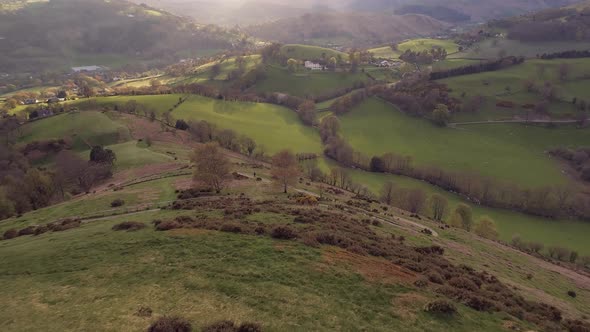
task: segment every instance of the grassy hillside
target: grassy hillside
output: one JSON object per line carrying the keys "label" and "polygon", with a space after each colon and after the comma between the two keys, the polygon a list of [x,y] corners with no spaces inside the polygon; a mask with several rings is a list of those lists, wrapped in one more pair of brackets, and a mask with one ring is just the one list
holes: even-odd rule
{"label": "grassy hillside", "polygon": [[121,124],[114,121],[105,114],[97,112],[81,112],[75,113],[59,115],[40,121],[33,122],[27,125],[23,129],[22,142],[27,143],[44,140],[66,138],[72,140],[72,145],[78,150],[88,150],[91,145],[108,145],[131,139],[128,129]]}
{"label": "grassy hillside", "polygon": [[571,50],[585,50],[590,48],[590,42],[555,41],[539,42],[530,42],[500,38],[490,38],[476,44],[465,51],[451,56],[452,57],[482,58],[489,59],[493,59],[503,54],[505,55],[522,56],[529,58],[533,58],[540,54],[547,53],[554,53]]}
{"label": "grassy hillside", "polygon": [[[541,87],[546,82],[550,82],[556,89],[556,93],[559,99],[551,103],[548,108],[549,113],[555,117],[574,116],[577,111],[574,105],[570,104],[574,96],[581,100],[585,98],[585,91],[590,85],[590,81],[583,76],[590,70],[590,59],[556,59],[554,60],[529,60],[520,65],[497,71],[455,77],[439,81],[448,85],[453,91],[455,97],[468,99],[478,95],[486,97],[489,101],[480,111],[474,114],[457,114],[454,121],[486,120],[491,119],[510,118],[515,115],[523,116],[525,111],[520,106],[527,104],[538,104],[542,99],[539,94],[527,92],[525,88],[525,82],[531,80],[537,87]],[[513,101],[517,106],[512,109],[508,109],[495,106],[497,102],[502,100]],[[559,78],[559,68],[564,64],[569,67],[567,80],[563,81]]]}
{"label": "grassy hillside", "polygon": [[281,47],[281,54],[287,57],[296,59],[301,60],[307,60],[320,59],[324,57],[328,58],[340,56],[345,60],[348,58],[348,54],[336,50],[314,46],[305,45],[297,44],[288,44]]}
{"label": "grassy hillside", "polygon": [[[370,155],[382,154],[388,152],[412,156],[417,165],[435,165],[449,170],[473,172],[532,187],[565,183],[567,180],[558,167],[556,162],[544,153],[548,148],[560,146],[580,146],[590,138],[590,131],[586,129],[560,128],[550,130],[538,127],[527,127],[519,125],[485,125],[471,126],[460,129],[439,128],[421,119],[412,118],[403,114],[385,102],[374,99],[370,99],[341,118],[343,136],[350,142],[355,149]],[[534,170],[529,166],[535,164]]]}
{"label": "grassy hillside", "polygon": [[352,87],[355,83],[368,80],[367,75],[361,72],[353,74],[345,72],[313,71],[302,70],[295,73],[291,73],[285,68],[272,65],[267,67],[267,78],[256,84],[253,89],[259,92],[281,92],[301,97],[310,96],[317,96],[340,89]]}
{"label": "grassy hillside", "polygon": [[433,48],[441,48],[446,49],[449,54],[457,52],[459,47],[456,43],[451,40],[433,39],[424,38],[422,39],[416,39],[408,40],[398,44],[398,50],[401,52],[405,52],[406,50],[421,51],[426,50],[430,50]]}
{"label": "grassy hillside", "polygon": [[268,153],[274,153],[285,148],[289,148],[295,152],[312,152],[319,153],[322,149],[317,132],[309,127],[305,127],[294,112],[283,107],[267,104],[232,102],[226,102],[198,96],[190,96],[188,100],[175,110],[172,114],[174,118],[189,120],[205,120],[215,124],[224,129],[232,129],[241,134],[245,134],[253,139],[260,145],[264,145]]}

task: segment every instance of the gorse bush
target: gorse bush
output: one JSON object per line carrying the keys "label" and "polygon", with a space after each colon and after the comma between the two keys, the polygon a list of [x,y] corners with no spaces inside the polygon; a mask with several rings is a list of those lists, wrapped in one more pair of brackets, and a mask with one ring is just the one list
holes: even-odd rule
{"label": "gorse bush", "polygon": [[155,321],[147,330],[149,332],[193,332],[192,325],[188,321],[182,318],[178,317],[168,316],[164,316]]}
{"label": "gorse bush", "polygon": [[425,306],[424,311],[435,314],[454,315],[457,311],[455,305],[448,301],[444,300],[437,300],[430,302]]}

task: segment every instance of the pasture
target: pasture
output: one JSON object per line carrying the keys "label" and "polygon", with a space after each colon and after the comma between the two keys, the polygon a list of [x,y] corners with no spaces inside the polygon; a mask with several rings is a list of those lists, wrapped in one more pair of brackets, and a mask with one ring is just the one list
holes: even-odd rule
{"label": "pasture", "polygon": [[[351,112],[341,117],[341,133],[354,149],[369,155],[379,155],[389,152],[412,156],[415,164],[423,166],[437,166],[447,170],[461,171],[484,175],[530,187],[568,183],[567,178],[559,168],[557,162],[553,160],[544,152],[548,149],[560,146],[581,146],[590,140],[590,130],[567,127],[548,129],[532,126],[515,125],[511,124],[477,125],[463,127],[459,129],[437,127],[427,121],[405,115],[386,102],[376,99],[370,99],[357,107]],[[531,170],[530,165],[536,165]]]}
{"label": "pasture", "polygon": [[171,114],[175,118],[190,121],[205,120],[218,126],[222,129],[230,129],[254,139],[258,145],[263,145],[268,153],[274,153],[286,148],[290,149],[295,152],[309,152],[320,153],[322,149],[319,134],[312,128],[304,126],[299,119],[296,113],[283,107],[269,104],[242,102],[229,102],[193,95]]}
{"label": "pasture", "polygon": [[407,50],[418,51],[430,50],[434,48],[442,48],[446,50],[450,54],[458,52],[459,46],[455,42],[451,40],[435,39],[421,38],[423,39],[414,39],[405,41],[396,46],[401,54]]}
{"label": "pasture", "polygon": [[590,43],[586,42],[557,41],[547,42],[525,42],[502,38],[489,38],[471,47],[463,52],[458,53],[452,56],[453,57],[483,58],[488,59],[493,59],[497,58],[501,55],[523,56],[529,58],[533,58],[540,54],[560,52],[570,50],[585,50],[590,48]]}
{"label": "pasture", "polygon": [[[455,115],[453,121],[467,121],[511,118],[518,115],[524,118],[525,110],[520,107],[525,104],[538,104],[542,98],[538,93],[528,92],[525,88],[525,82],[532,81],[538,89],[549,81],[555,88],[557,98],[549,104],[548,111],[553,117],[574,117],[577,111],[575,106],[571,102],[574,97],[581,101],[586,98],[585,92],[590,86],[590,81],[584,77],[590,70],[590,59],[556,59],[554,60],[529,60],[522,64],[501,70],[454,77],[438,81],[449,86],[453,91],[453,96],[462,99],[468,99],[477,95],[485,97],[488,101],[480,111],[474,114],[459,113]],[[514,108],[508,109],[495,106],[498,101],[511,101],[516,104]],[[562,64],[568,67],[568,77],[564,80],[560,79],[559,71]]]}
{"label": "pasture", "polygon": [[36,121],[29,123],[23,127],[20,141],[23,143],[29,143],[34,141],[38,141],[63,138],[72,142],[72,146],[77,150],[87,150],[94,145],[108,145],[115,144],[129,140],[130,136],[128,128],[122,124],[118,123],[105,114],[98,112],[85,112],[87,111],[57,115],[46,119]]}
{"label": "pasture", "polygon": [[346,88],[353,87],[356,83],[365,81],[369,79],[365,74],[360,72],[356,73],[321,71],[310,71],[302,69],[294,73],[289,72],[286,68],[271,65],[267,67],[267,78],[257,83],[253,88],[256,92],[280,92],[301,97],[312,96],[316,96],[336,90]]}
{"label": "pasture", "polygon": [[347,60],[348,58],[348,54],[343,52],[332,49],[315,46],[296,44],[288,44],[281,47],[281,54],[289,58],[293,58],[299,60],[312,60],[326,58],[336,57],[340,56],[342,59]]}

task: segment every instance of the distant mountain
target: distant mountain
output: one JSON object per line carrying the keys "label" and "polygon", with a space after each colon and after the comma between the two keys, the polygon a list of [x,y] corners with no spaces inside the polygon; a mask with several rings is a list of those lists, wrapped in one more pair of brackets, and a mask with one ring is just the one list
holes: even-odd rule
{"label": "distant mountain", "polygon": [[189,20],[146,6],[141,6],[119,0],[87,0],[81,1],[53,0],[49,2],[34,3],[17,10],[0,13],[0,72],[53,70],[60,69],[67,64],[93,65],[102,63],[105,58],[119,63],[135,59],[146,59],[159,62],[172,61],[182,55],[212,49],[227,49],[240,40],[240,36],[218,27],[198,25]]}
{"label": "distant mountain", "polygon": [[313,6],[310,3],[301,5],[299,3],[293,4],[286,4],[270,0],[255,0],[239,2],[223,2],[208,0],[195,1],[183,0],[131,0],[138,4],[145,3],[154,7],[163,9],[175,14],[192,18],[199,22],[204,23],[232,26],[238,25],[242,26],[269,22],[284,18],[300,16],[311,11]]}
{"label": "distant mountain", "polygon": [[[486,21],[491,19],[500,18],[522,14],[543,9],[559,7],[574,4],[580,0],[495,0],[491,1],[479,0],[449,0],[445,1],[435,0],[355,0],[348,9],[364,11],[371,11],[426,14],[441,19],[446,19],[440,16],[440,9],[449,12],[453,12],[457,15],[463,15],[468,16],[474,21]],[[407,10],[413,8],[410,6],[414,6],[414,10]]]}
{"label": "distant mountain", "polygon": [[345,46],[367,46],[379,44],[437,33],[449,27],[449,25],[427,16],[421,15],[385,15],[365,13],[354,14],[348,13],[325,13],[307,14],[300,17],[283,19],[278,21],[247,27],[246,32],[258,38],[286,43],[311,43],[315,40],[338,40]]}

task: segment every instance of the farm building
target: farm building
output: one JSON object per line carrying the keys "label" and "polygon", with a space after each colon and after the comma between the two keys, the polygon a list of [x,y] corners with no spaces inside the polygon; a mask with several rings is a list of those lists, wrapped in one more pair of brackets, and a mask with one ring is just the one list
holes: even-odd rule
{"label": "farm building", "polygon": [[306,69],[315,70],[323,70],[324,67],[321,64],[312,62],[313,61],[305,61],[304,65]]}
{"label": "farm building", "polygon": [[82,72],[90,72],[99,71],[103,69],[101,66],[100,66],[92,65],[94,66],[89,66],[73,67],[71,68],[73,72],[77,73]]}

